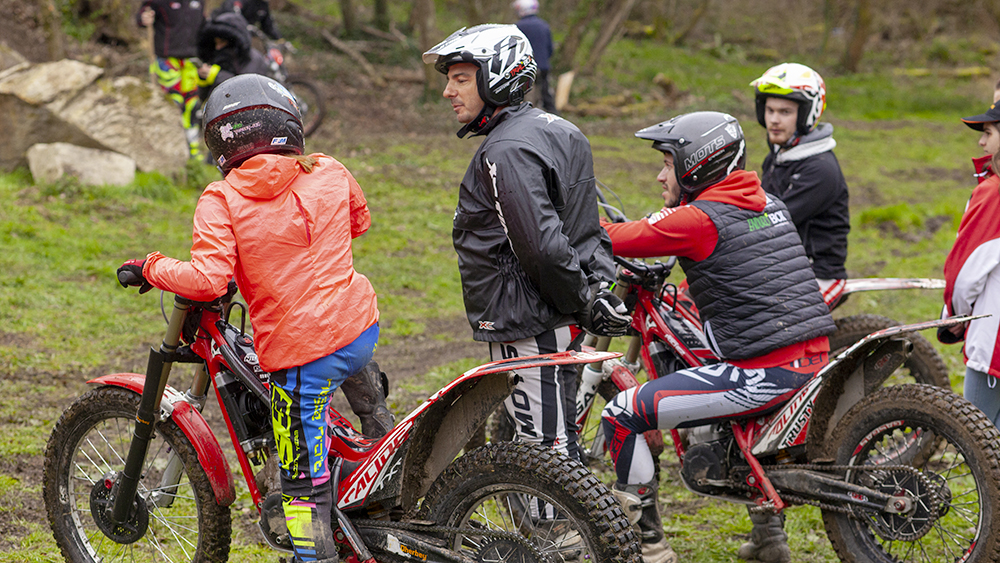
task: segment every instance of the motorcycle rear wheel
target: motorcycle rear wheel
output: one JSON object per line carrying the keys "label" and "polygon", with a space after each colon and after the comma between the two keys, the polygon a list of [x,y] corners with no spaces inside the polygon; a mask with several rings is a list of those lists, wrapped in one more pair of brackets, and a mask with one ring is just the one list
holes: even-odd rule
{"label": "motorcycle rear wheel", "polygon": [[[850,563],[900,562],[929,563],[961,560],[966,563],[984,563],[1000,560],[1000,432],[973,404],[955,394],[933,386],[907,384],[886,387],[860,401],[840,421],[832,439],[837,465],[864,466],[881,465],[909,465],[921,471],[921,479],[901,470],[870,471],[856,470],[846,472],[847,481],[912,499],[914,508],[904,514],[856,508],[852,515],[823,509],[823,521],[832,546],[842,561]],[[920,443],[924,439],[936,444],[928,457]]]}
{"label": "motorcycle rear wheel", "polygon": [[[544,555],[545,562],[580,561],[598,561],[612,563],[641,563],[641,554],[637,536],[611,492],[581,464],[549,448],[515,442],[490,443],[457,459],[432,484],[423,501],[420,517],[447,526],[519,533]],[[457,537],[450,547],[480,561],[499,560],[490,551],[496,542],[472,534]],[[548,517],[538,515],[534,508],[544,506]]]}
{"label": "motorcycle rear wheel", "polygon": [[309,79],[300,75],[290,75],[286,81],[286,85],[293,94],[300,109],[303,125],[303,136],[308,137],[316,131],[323,121],[326,113],[324,96],[319,87]]}
{"label": "motorcycle rear wheel", "polygon": [[[64,558],[75,563],[150,562],[225,562],[228,558],[231,534],[230,508],[217,505],[210,483],[191,443],[173,421],[167,420],[158,424],[147,454],[138,491],[149,510],[149,525],[144,535],[133,543],[117,543],[101,531],[90,508],[90,497],[95,484],[103,480],[105,475],[122,471],[132,439],[133,426],[140,399],[140,394],[116,387],[101,387],[89,391],[70,406],[56,425],[46,447],[44,469],[44,499],[51,528]],[[179,480],[173,480],[174,486],[166,487],[161,481],[166,467],[179,459],[182,469]]]}
{"label": "motorcycle rear wheel", "polygon": [[[905,335],[913,345],[913,351],[904,364],[884,384],[915,383],[931,385],[951,389],[947,366],[938,351],[918,332]],[[897,321],[883,316],[868,314],[846,316],[835,320],[838,329],[830,337],[831,360],[841,351],[873,332],[899,325]]]}

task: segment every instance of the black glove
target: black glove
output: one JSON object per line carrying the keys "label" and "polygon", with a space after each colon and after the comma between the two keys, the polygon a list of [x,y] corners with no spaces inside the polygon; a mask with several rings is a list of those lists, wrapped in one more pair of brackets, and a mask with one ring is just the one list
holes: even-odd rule
{"label": "black glove", "polygon": [[952,327],[939,327],[937,330],[937,339],[944,344],[955,344],[961,342],[965,339],[964,330],[961,335],[956,334],[949,329]]}
{"label": "black glove", "polygon": [[632,320],[625,305],[620,298],[607,289],[603,287],[593,292],[587,308],[583,313],[580,323],[584,329],[593,334],[599,336],[616,337],[625,335],[630,325]]}
{"label": "black glove", "polygon": [[117,270],[117,278],[122,287],[139,286],[139,294],[143,294],[151,290],[154,287],[144,278],[142,270],[146,259],[132,259],[124,262]]}

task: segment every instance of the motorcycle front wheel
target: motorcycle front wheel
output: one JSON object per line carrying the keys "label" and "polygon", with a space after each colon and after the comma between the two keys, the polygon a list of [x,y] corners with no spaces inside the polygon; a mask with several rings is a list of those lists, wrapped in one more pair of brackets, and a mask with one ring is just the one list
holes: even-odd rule
{"label": "motorcycle front wheel", "polygon": [[541,560],[509,539],[474,533],[453,537],[450,547],[478,561],[513,561],[534,562],[595,561],[621,563],[641,563],[641,554],[637,536],[611,492],[581,464],[549,448],[514,442],[490,443],[455,460],[430,487],[421,506],[420,517],[443,526],[466,528],[473,531],[518,533],[543,555]]}
{"label": "motorcycle front wheel", "polygon": [[130,522],[120,526],[107,524],[100,514],[91,512],[95,497],[101,498],[101,483],[122,471],[129,450],[140,394],[116,387],[99,387],[88,392],[70,406],[57,423],[47,444],[44,467],[44,500],[52,531],[65,559],[74,563],[151,562],[223,562],[228,559],[231,533],[230,509],[217,504],[209,481],[192,445],[175,423],[169,419],[158,424],[149,447],[138,488],[139,505],[148,517],[148,526],[139,538],[127,537]]}
{"label": "motorcycle front wheel", "polygon": [[1000,561],[1000,432],[974,405],[952,392],[927,385],[904,384],[885,387],[856,404],[839,423],[831,441],[837,465],[857,467],[844,472],[845,480],[896,497],[885,509],[853,506],[850,514],[826,508],[821,513],[832,546],[842,561],[853,563],[897,562],[938,563],[945,561],[980,563]]}

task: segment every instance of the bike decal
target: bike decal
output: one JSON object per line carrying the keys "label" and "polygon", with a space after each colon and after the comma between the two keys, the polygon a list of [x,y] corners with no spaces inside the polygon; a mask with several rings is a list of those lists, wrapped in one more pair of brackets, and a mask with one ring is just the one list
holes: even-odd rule
{"label": "bike decal", "polygon": [[373,490],[376,481],[392,455],[396,452],[409,436],[409,431],[413,424],[412,420],[404,420],[384,439],[378,450],[368,459],[366,463],[351,474],[352,481],[344,494],[340,496],[339,506],[349,506],[361,501]]}
{"label": "bike decal", "polygon": [[819,377],[813,377],[776,413],[770,417],[768,423],[751,449],[752,453],[757,456],[766,454],[804,442],[812,412],[813,403],[820,390],[823,379]]}

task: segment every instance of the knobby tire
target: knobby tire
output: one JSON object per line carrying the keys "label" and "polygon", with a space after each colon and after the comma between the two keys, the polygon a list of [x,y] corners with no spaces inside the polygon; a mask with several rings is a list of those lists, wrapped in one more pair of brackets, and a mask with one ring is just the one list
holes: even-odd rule
{"label": "knobby tire", "polygon": [[[637,536],[618,503],[608,489],[581,464],[549,448],[517,442],[502,442],[489,444],[456,459],[432,484],[421,506],[420,518],[446,526],[470,527],[521,533],[551,561],[580,560],[614,563],[641,563],[641,555]],[[489,556],[490,545],[477,537],[459,537],[452,546],[474,558]],[[534,518],[524,506],[543,506],[542,500],[557,518]]]}
{"label": "knobby tire", "polygon": [[301,75],[290,75],[286,82],[296,99],[302,113],[303,131],[304,137],[310,137],[324,121],[326,111],[323,93],[313,81]]}
{"label": "knobby tire", "polygon": [[[99,530],[90,511],[89,496],[94,484],[110,472],[121,472],[132,440],[132,432],[140,398],[139,394],[117,387],[99,387],[83,395],[64,412],[53,431],[46,448],[44,466],[44,502],[53,534],[66,562],[85,563],[126,561],[130,563],[163,562],[221,563],[228,559],[231,534],[231,516],[229,508],[217,504],[209,481],[192,445],[177,425],[169,419],[158,424],[146,458],[138,493],[149,502],[149,529],[136,543],[116,543]],[[173,453],[180,457],[184,469],[175,489],[156,489],[164,467]],[[158,492],[160,507],[153,502],[154,492]]]}
{"label": "knobby tire", "polygon": [[[928,385],[907,384],[884,387],[852,407],[840,422],[831,439],[837,465],[910,465],[920,470],[923,481],[901,472],[858,471],[847,474],[848,480],[898,495],[912,494],[917,500],[915,512],[903,514],[857,510],[852,514],[823,509],[823,519],[831,545],[845,563],[886,563],[893,562],[936,563],[961,560],[966,563],[986,563],[1000,560],[1000,432],[972,403],[949,391]],[[932,456],[923,456],[921,440],[936,442]],[[928,492],[927,482],[941,489],[934,497]],[[929,510],[936,499],[943,499],[937,509]]]}

